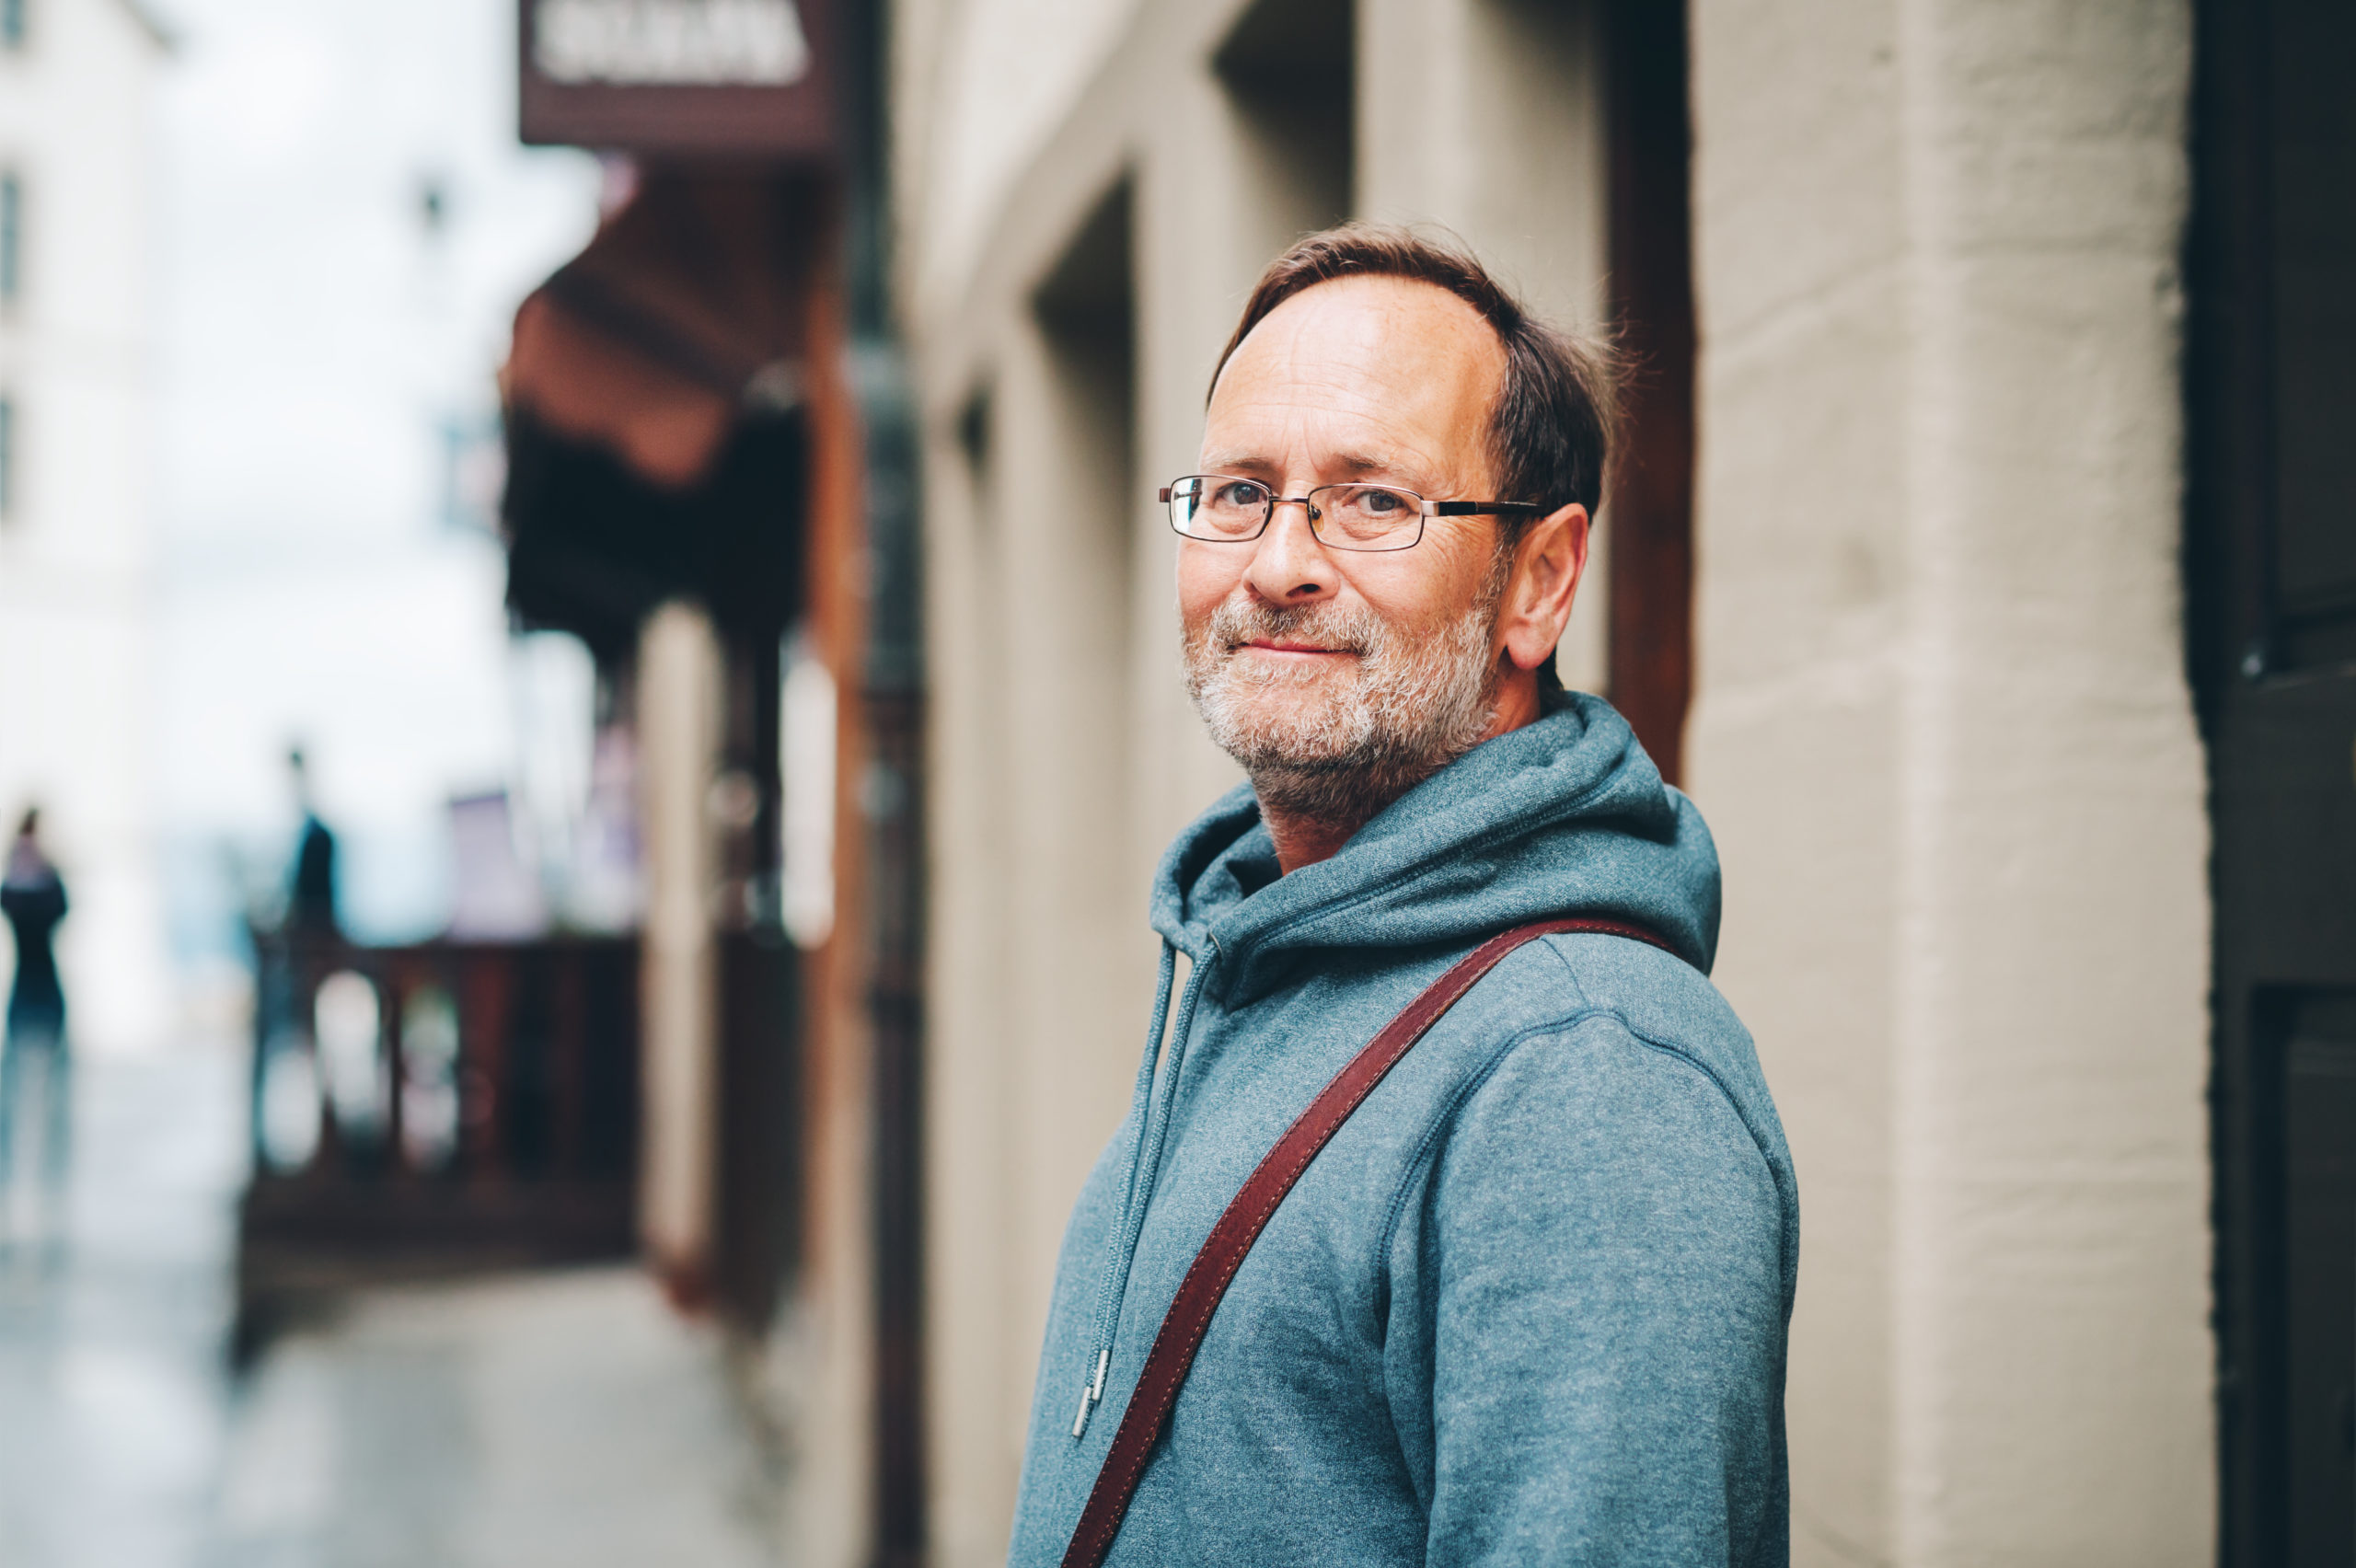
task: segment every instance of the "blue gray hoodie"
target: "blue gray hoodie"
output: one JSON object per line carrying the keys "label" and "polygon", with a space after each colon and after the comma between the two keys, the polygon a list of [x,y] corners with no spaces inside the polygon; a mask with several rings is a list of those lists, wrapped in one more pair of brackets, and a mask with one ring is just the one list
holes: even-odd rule
{"label": "blue gray hoodie", "polygon": [[1683,957],[1608,935],[1556,935],[1520,948],[1460,1002],[1386,1078],[1299,1180],[1230,1284],[1141,1481],[1107,1564],[1779,1564],[1788,1556],[1783,1378],[1797,1251],[1797,1197],[1788,1151],[1748,1034],[1708,980],[1720,908],[1717,860],[1699,813],[1661,778],[1617,712],[1590,696],[1561,695],[1538,722],[1484,744],[1393,803],[1330,859],[1282,877],[1249,787],[1228,794],[1171,847],[1152,889],[1151,920],[1165,947],[1134,1108],[1084,1185],[1061,1251],[1030,1425],[1010,1560],[1025,1567],[1059,1562],[1164,1313],[1210,1227],[1261,1158],[1336,1071],[1433,978],[1489,935],[1543,916],[1608,914],[1650,926]]}

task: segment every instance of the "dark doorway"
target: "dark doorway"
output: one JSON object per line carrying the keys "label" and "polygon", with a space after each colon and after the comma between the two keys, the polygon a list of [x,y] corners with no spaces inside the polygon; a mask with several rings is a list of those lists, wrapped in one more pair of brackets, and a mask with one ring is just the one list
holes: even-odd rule
{"label": "dark doorway", "polygon": [[1615,0],[1603,14],[1608,160],[1608,285],[1611,319],[1629,365],[1623,394],[1623,427],[1606,502],[1610,539],[1609,694],[1670,783],[1681,778],[1682,738],[1692,684],[1692,512],[1696,329],[1691,271],[1690,135],[1685,7],[1655,0]]}
{"label": "dark doorway", "polygon": [[2188,256],[2191,309],[2187,375],[2191,460],[2187,545],[2191,671],[2209,748],[2215,844],[2215,1054],[2212,1087],[2223,1513],[2222,1560],[2234,1568],[2346,1568],[2356,1560],[2356,12],[2334,0],[2210,0],[2200,8],[2195,114],[2196,212]]}
{"label": "dark doorway", "polygon": [[[1024,549],[1052,551],[1087,602],[1071,606],[1059,632],[1103,648],[1132,649],[1138,593],[1140,516],[1136,433],[1138,409],[1134,185],[1126,179],[1098,199],[1034,294],[1033,306],[1047,352],[1047,414],[1068,503]],[[1077,840],[1086,841],[1080,824],[1093,821],[1098,832],[1118,832],[1133,781],[1133,729],[1118,722],[1093,725],[1087,766],[1063,767],[1054,807]],[[1038,744],[1072,722],[1070,714],[1123,714],[1137,678],[1131,663],[1108,660],[1058,677],[1054,689],[1034,682],[1031,698],[1011,707],[1024,731],[1017,745]],[[1122,871],[1117,860],[1082,854],[1064,862],[1055,874],[1069,896],[1101,899],[1104,908],[1117,908]],[[1011,628],[1017,662],[1044,651],[1035,628]],[[1015,554],[1011,560],[1037,562],[1041,556]]]}
{"label": "dark doorway", "polygon": [[1135,526],[1136,326],[1133,190],[1126,179],[1098,201],[1034,296],[1035,311],[1048,343],[1075,461],[1092,461],[1097,471],[1088,476],[1088,490],[1103,497],[1101,542],[1111,553],[1103,581],[1115,591],[1117,610],[1126,617],[1131,604]]}
{"label": "dark doorway", "polygon": [[1242,171],[1245,184],[1240,221],[1260,225],[1252,253],[1271,258],[1305,234],[1345,222],[1354,206],[1355,20],[1353,0],[1258,0],[1243,13],[1214,55],[1214,65],[1237,111],[1248,155]]}

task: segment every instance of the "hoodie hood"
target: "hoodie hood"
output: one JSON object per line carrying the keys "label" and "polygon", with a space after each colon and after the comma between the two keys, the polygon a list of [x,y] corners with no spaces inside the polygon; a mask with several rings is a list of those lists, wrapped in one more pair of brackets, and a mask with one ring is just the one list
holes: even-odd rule
{"label": "hoodie hood", "polygon": [[1538,721],[1484,743],[1398,799],[1327,860],[1279,876],[1272,842],[1249,784],[1232,790],[1175,841],[1160,864],[1151,895],[1150,922],[1166,941],[1198,962],[1217,951],[1223,999],[1238,1006],[1279,984],[1292,966],[1322,950],[1466,946],[1525,921],[1570,915],[1611,916],[1648,926],[1703,974],[1712,967],[1720,916],[1720,880],[1715,847],[1698,810],[1663,778],[1624,720],[1600,698],[1553,691]]}
{"label": "hoodie hood", "polygon": [[[1587,695],[1555,692],[1537,722],[1484,743],[1400,798],[1328,859],[1283,876],[1251,786],[1233,790],[1175,841],[1156,872],[1149,918],[1164,941],[1157,990],[1134,1090],[1126,1170],[1096,1297],[1092,1355],[1081,1368],[1072,1438],[1082,1438],[1103,1389],[1143,1224],[1158,1182],[1198,1003],[1207,989],[1229,1010],[1247,1006],[1321,951],[1468,947],[1511,926],[1572,913],[1613,917],[1647,926],[1705,974],[1715,951],[1721,894],[1715,851],[1697,810],[1663,779],[1624,721],[1605,702]],[[1157,1063],[1174,992],[1177,1008],[1166,1060]],[[1175,951],[1193,960],[1184,989],[1175,988]]]}

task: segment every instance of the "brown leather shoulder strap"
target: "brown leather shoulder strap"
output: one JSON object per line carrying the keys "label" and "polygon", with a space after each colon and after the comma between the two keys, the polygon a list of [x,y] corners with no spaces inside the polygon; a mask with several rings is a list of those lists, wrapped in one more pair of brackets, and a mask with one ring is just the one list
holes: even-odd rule
{"label": "brown leather shoulder strap", "polygon": [[1635,923],[1602,917],[1565,917],[1527,924],[1493,937],[1441,975],[1382,1029],[1327,1085],[1265,1157],[1213,1228],[1177,1291],[1150,1351],[1068,1549],[1063,1568],[1099,1568],[1114,1540],[1151,1450],[1193,1364],[1198,1346],[1230,1281],[1269,1219],[1308,1166],[1387,1074],[1444,1014],[1491,969],[1517,948],[1543,936],[1570,932],[1610,934],[1638,940],[1674,952],[1663,937]]}

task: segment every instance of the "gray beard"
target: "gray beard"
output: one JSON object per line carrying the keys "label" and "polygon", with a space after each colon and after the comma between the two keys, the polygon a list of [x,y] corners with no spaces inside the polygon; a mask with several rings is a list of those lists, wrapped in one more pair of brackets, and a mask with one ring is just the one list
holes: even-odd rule
{"label": "gray beard", "polygon": [[[1287,813],[1352,833],[1401,795],[1479,744],[1495,715],[1496,674],[1490,650],[1504,582],[1494,581],[1472,607],[1435,634],[1414,638],[1364,607],[1345,611],[1329,604],[1275,609],[1237,593],[1184,636],[1186,688],[1214,741],[1247,770],[1265,811]],[[1236,650],[1255,638],[1295,637],[1357,652],[1355,668],[1344,674],[1320,667],[1279,668],[1242,661]],[[1255,698],[1326,682],[1334,684],[1322,703],[1277,713]]]}

